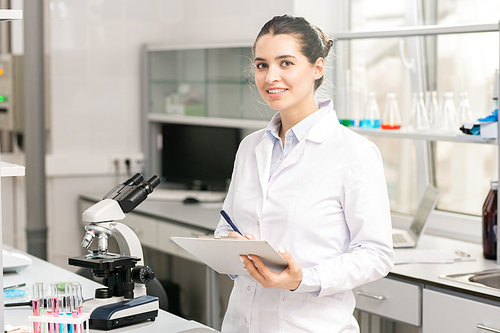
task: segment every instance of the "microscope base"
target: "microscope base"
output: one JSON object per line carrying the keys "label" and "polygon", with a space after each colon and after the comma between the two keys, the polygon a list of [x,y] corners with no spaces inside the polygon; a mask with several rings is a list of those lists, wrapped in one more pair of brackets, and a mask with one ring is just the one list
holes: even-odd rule
{"label": "microscope base", "polygon": [[91,329],[104,330],[108,330],[149,320],[154,321],[158,314],[159,305],[159,301],[157,297],[145,295],[136,298],[115,303],[107,303],[94,308],[90,314],[89,324]]}

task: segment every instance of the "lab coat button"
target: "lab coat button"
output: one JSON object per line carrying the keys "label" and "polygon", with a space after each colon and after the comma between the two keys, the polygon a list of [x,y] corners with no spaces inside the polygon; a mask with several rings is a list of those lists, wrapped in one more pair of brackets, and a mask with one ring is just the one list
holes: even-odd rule
{"label": "lab coat button", "polygon": [[251,287],[249,286],[247,286],[247,290],[250,291],[251,289]]}
{"label": "lab coat button", "polygon": [[257,225],[261,226],[260,225],[260,221],[257,221]]}

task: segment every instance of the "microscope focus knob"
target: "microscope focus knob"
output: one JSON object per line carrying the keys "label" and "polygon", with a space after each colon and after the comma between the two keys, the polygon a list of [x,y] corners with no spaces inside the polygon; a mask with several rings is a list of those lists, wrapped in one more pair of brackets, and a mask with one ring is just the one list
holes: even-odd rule
{"label": "microscope focus knob", "polygon": [[137,266],[132,269],[132,278],[134,282],[138,283],[147,284],[147,283],[155,278],[155,274],[149,266]]}

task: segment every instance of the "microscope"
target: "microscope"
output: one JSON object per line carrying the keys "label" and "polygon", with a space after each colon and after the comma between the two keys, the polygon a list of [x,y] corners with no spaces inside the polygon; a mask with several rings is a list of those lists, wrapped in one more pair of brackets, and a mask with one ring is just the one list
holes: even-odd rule
{"label": "microscope", "polygon": [[[143,181],[143,177],[138,173],[128,180],[116,186],[98,202],[83,212],[82,220],[90,223],[85,226],[86,233],[82,242],[82,246],[88,249],[96,236],[98,240],[97,248],[84,256],[69,258],[69,264],[80,267],[90,268],[95,276],[103,279],[104,288],[95,289],[95,298],[83,302],[83,312],[90,314],[89,324],[91,329],[109,330],[115,328],[149,320],[154,321],[158,314],[159,304],[158,298],[146,295],[146,284],[155,277],[150,267],[143,265],[141,244],[136,234],[127,226],[115,221],[125,219],[125,214],[131,211],[147,198],[154,188],[160,184],[160,179],[156,176],[151,177],[148,181]],[[116,239],[120,253],[116,254],[108,252],[108,239],[111,235]]]}

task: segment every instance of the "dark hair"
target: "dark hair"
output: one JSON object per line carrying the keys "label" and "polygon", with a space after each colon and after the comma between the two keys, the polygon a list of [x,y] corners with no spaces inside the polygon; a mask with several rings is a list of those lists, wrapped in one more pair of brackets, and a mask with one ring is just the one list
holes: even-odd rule
{"label": "dark hair", "polygon": [[[262,27],[254,43],[253,48],[255,54],[255,45],[259,38],[267,34],[276,35],[291,35],[297,39],[301,51],[311,64],[315,64],[318,58],[326,58],[333,44],[333,40],[328,38],[328,36],[318,27],[309,23],[304,17],[297,17],[286,14],[281,16],[275,16]],[[323,83],[323,76],[315,81],[315,90]]]}

